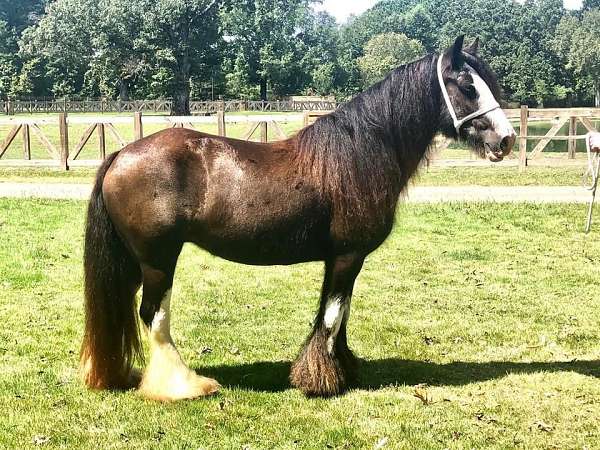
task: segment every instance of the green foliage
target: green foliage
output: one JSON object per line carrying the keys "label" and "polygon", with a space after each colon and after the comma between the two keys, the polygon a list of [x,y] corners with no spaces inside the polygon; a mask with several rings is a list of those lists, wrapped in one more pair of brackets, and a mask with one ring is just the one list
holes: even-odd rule
{"label": "green foliage", "polygon": [[311,0],[293,0],[284,2],[273,0],[232,0],[224,4],[220,13],[222,31],[228,44],[228,53],[225,64],[229,92],[240,92],[247,95],[253,92],[247,90],[258,84],[261,98],[266,101],[268,88],[276,95],[294,94],[302,85],[303,63],[300,51],[302,44],[301,36],[315,24],[309,18]]}
{"label": "green foliage", "polygon": [[370,85],[384,78],[390,71],[399,66],[419,58],[425,54],[425,49],[420,42],[409,38],[405,34],[391,33],[384,33],[375,36],[368,41],[364,49],[364,55],[358,59],[358,64],[366,86]]}
{"label": "green foliage", "polygon": [[595,105],[600,107],[600,9],[595,8],[584,12],[582,19],[572,16],[568,16],[563,18],[558,26],[554,46],[557,51],[567,62],[567,67],[594,87]]}
{"label": "green foliage", "polygon": [[[338,25],[329,14],[316,12],[312,7],[316,0],[294,0],[283,2],[271,0],[0,0],[0,97],[15,95],[71,95],[148,98],[173,97],[179,112],[185,114],[189,97],[222,96],[253,99],[294,94],[334,94],[342,100],[362,89],[366,80],[379,79],[402,58],[391,57],[396,51],[386,40],[374,41],[367,52],[367,43],[380,34],[393,33],[417,42],[427,52],[440,51],[453,42],[458,34],[481,38],[481,53],[498,75],[508,100],[533,105],[568,105],[585,103],[598,90],[592,54],[597,48],[594,13],[598,6],[597,0],[585,0],[582,11],[566,12],[561,0],[527,0],[523,2],[500,0],[383,0],[345,25]],[[369,54],[382,56],[380,61]]]}

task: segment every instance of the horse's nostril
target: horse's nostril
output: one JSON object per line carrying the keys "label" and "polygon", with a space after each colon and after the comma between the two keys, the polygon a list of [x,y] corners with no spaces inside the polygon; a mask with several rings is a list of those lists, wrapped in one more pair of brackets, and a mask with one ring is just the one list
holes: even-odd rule
{"label": "horse's nostril", "polygon": [[512,149],[514,145],[516,139],[516,135],[508,135],[503,138],[500,144],[500,147],[503,153],[508,154]]}

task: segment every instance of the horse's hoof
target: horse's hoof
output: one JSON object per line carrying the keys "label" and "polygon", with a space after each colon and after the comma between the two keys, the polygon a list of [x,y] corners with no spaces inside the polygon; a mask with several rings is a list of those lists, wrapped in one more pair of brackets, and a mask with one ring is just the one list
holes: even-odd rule
{"label": "horse's hoof", "polygon": [[330,397],[339,395],[346,391],[347,385],[347,375],[339,360],[324,352],[315,347],[310,341],[294,363],[293,363],[290,375],[290,383],[295,387],[299,389],[308,397]]}
{"label": "horse's hoof", "polygon": [[148,377],[145,376],[140,385],[139,392],[143,397],[153,400],[168,402],[182,400],[190,400],[213,395],[217,393],[221,386],[216,380],[198,375],[190,369],[188,373],[175,373],[164,379]]}

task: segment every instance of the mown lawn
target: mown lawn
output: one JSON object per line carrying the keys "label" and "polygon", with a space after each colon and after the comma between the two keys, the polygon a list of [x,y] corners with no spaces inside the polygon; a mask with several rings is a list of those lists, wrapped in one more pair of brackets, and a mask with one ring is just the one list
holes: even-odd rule
{"label": "mown lawn", "polygon": [[346,395],[332,399],[306,399],[286,382],[290,363],[308,333],[321,281],[322,264],[266,268],[241,266],[218,259],[190,246],[185,248],[179,264],[174,291],[174,336],[189,365],[222,382],[222,392],[214,398],[170,404],[149,403],[132,392],[88,392],[77,377],[77,354],[82,331],[82,232],[85,203],[79,202],[0,200],[0,321],[0,448],[285,448],[412,448],[416,449],[471,448],[600,448],[600,310],[598,284],[600,277],[600,234],[598,226],[588,237],[582,234],[585,205],[472,204],[408,205],[399,207],[397,227],[386,244],[369,257],[357,282],[350,325],[349,343],[363,360],[359,384]]}
{"label": "mown lawn", "polygon": [[[559,167],[528,167],[525,172],[519,172],[518,167],[503,167],[499,166],[483,167],[434,167],[422,168],[412,180],[411,185],[416,186],[464,186],[468,185],[497,186],[581,186],[582,178],[586,167],[575,167],[571,166]],[[58,168],[4,167],[0,166],[0,182],[47,183],[73,183],[92,184],[97,169],[75,167],[66,172]]]}

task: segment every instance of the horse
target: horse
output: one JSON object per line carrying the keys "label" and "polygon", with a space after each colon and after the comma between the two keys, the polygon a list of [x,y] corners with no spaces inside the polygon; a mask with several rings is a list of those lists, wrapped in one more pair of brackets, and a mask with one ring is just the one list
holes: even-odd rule
{"label": "horse", "polygon": [[[349,389],[356,378],[358,363],[346,340],[353,286],[367,255],[379,247],[392,230],[397,202],[412,175],[429,155],[431,143],[437,133],[466,142],[477,155],[498,162],[511,152],[516,134],[499,105],[501,92],[494,74],[478,54],[478,40],[465,48],[462,35],[444,53],[429,55],[393,70],[387,77],[286,140],[265,144],[226,138],[181,128],[160,131],[130,144],[106,158],[98,171],[88,207],[84,249],[85,331],[79,357],[84,382],[92,389],[122,389],[136,384],[143,397],[164,401],[191,399],[217,393],[220,384],[191,370],[182,359],[170,334],[170,302],[175,268],[183,243],[190,242],[219,257],[242,264],[267,266],[323,261],[325,270],[319,305],[312,331],[291,367],[289,382],[308,396],[334,397]],[[143,286],[139,314],[148,336],[150,357],[142,375],[133,364],[144,359],[136,309],[136,292]]]}

